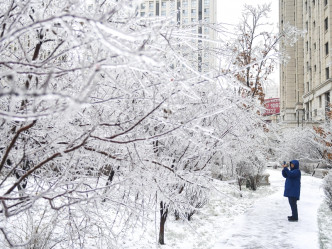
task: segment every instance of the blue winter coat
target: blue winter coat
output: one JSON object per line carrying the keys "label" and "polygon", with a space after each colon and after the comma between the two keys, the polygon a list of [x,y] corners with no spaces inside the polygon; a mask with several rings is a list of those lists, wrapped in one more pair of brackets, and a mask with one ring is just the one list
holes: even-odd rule
{"label": "blue winter coat", "polygon": [[287,167],[282,170],[282,174],[286,179],[285,183],[284,196],[287,197],[295,197],[298,201],[300,198],[301,178],[301,172],[299,169],[299,162],[296,160],[292,160],[290,163],[294,164],[294,168],[292,168],[288,169]]}

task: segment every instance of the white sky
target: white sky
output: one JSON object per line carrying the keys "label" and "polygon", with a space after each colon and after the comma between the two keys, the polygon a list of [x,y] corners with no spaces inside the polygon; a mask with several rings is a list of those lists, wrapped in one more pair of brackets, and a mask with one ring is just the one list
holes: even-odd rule
{"label": "white sky", "polygon": [[241,13],[245,4],[251,5],[255,6],[259,4],[267,4],[271,3],[271,19],[274,23],[278,23],[279,3],[279,1],[275,0],[221,0],[217,0],[217,6],[218,10],[217,19],[220,22],[233,24],[237,24],[239,20],[241,17]]}
{"label": "white sky", "polygon": [[[244,4],[256,6],[259,4],[267,4],[271,3],[270,21],[268,22],[275,24],[275,31],[277,31],[278,20],[279,16],[279,1],[275,0],[217,0],[217,21],[221,23],[230,24],[234,25],[238,24],[241,18],[241,14],[244,7]],[[266,98],[279,97],[279,71],[277,68],[270,78],[272,82],[267,88],[266,94]]]}

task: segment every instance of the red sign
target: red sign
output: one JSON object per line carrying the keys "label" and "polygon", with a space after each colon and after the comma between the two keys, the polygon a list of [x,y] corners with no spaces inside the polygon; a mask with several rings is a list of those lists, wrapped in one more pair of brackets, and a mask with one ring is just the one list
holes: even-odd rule
{"label": "red sign", "polygon": [[271,115],[275,114],[279,114],[280,112],[280,99],[278,98],[274,98],[270,99],[266,99],[264,103],[265,111],[263,114],[263,116]]}

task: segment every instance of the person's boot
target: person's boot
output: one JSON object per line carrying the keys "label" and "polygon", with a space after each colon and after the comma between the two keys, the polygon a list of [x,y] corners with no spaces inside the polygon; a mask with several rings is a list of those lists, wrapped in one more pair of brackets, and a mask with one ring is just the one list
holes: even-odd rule
{"label": "person's boot", "polygon": [[288,219],[288,221],[293,222],[297,222],[299,220],[297,218],[291,217]]}
{"label": "person's boot", "polygon": [[292,218],[292,216],[288,216],[288,220]]}

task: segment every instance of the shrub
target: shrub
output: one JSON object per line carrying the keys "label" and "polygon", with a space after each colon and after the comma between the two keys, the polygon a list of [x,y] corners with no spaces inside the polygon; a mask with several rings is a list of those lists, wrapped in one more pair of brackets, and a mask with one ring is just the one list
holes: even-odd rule
{"label": "shrub", "polygon": [[324,190],[326,198],[327,203],[331,210],[332,210],[332,171],[330,170],[329,174],[325,177],[324,184]]}

